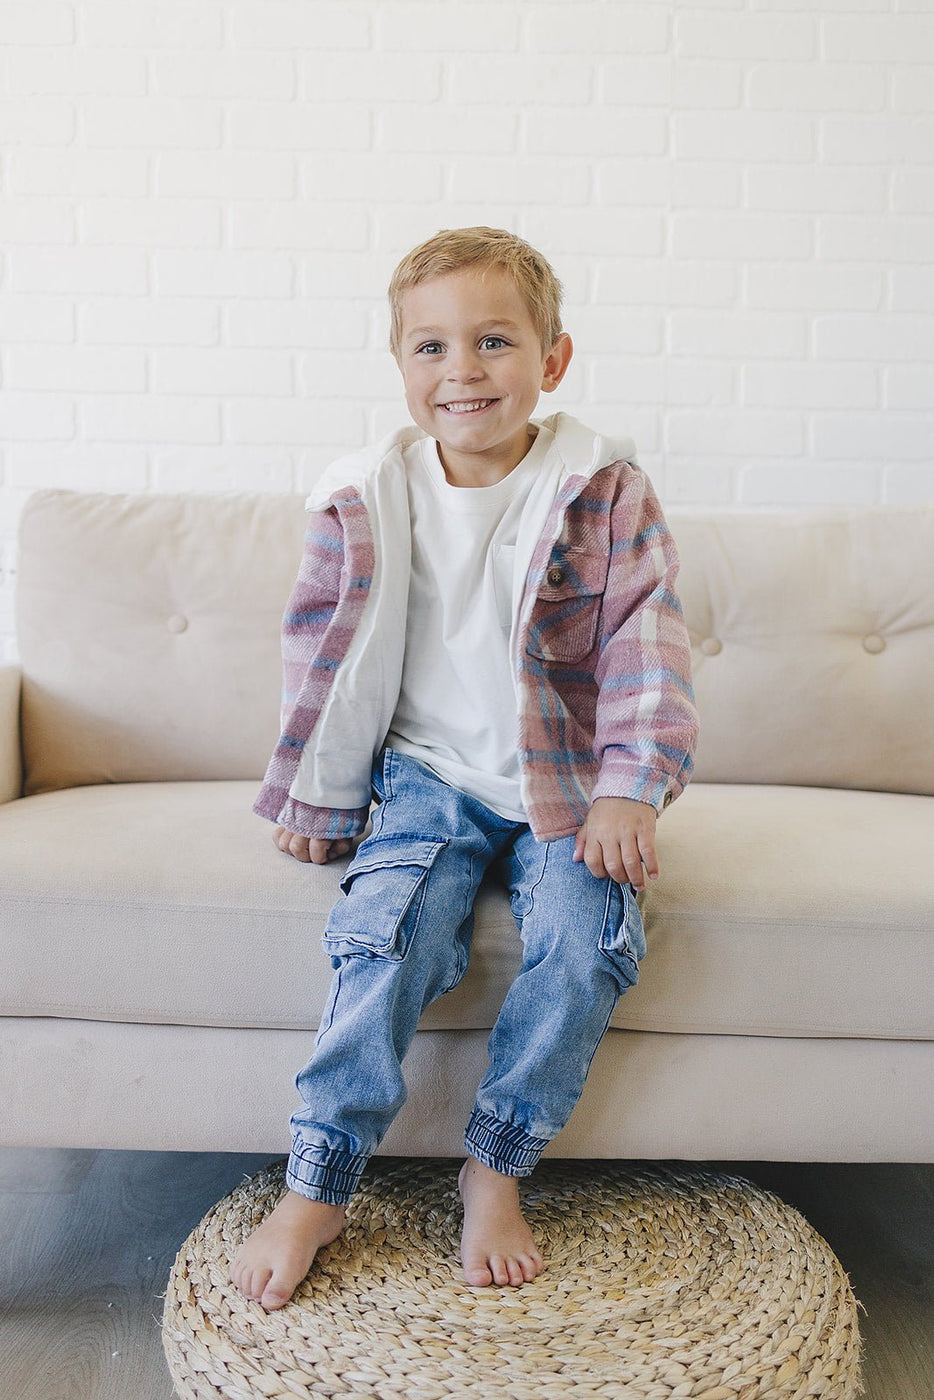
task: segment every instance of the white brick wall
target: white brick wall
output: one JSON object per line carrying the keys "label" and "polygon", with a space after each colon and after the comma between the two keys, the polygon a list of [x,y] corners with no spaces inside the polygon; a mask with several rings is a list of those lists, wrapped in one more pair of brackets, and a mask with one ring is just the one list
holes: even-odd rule
{"label": "white brick wall", "polygon": [[5,0],[0,16],[0,656],[12,654],[15,523],[28,492],[47,485],[106,490],[304,490],[330,457],[406,419],[396,371],[386,349],[385,285],[400,254],[439,228],[479,222],[512,227],[542,247],[565,283],[576,356],[563,387],[541,407],[571,410],[601,428],[630,431],[665,501],[723,506],[922,501],[934,498],[934,23],[931,0],[196,0]]}

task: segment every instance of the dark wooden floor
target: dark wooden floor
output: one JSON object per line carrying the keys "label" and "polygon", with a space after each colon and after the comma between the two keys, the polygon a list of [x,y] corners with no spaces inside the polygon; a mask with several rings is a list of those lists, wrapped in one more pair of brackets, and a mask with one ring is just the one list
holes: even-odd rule
{"label": "dark wooden floor", "polygon": [[[266,1157],[199,1154],[0,1150],[0,1400],[170,1400],[172,1393],[160,1342],[161,1296],[178,1247],[208,1209],[243,1177],[268,1162]],[[934,1400],[934,1165],[725,1163],[711,1164],[752,1179],[797,1207],[828,1241],[840,1259],[866,1312],[860,1312],[868,1400]]]}

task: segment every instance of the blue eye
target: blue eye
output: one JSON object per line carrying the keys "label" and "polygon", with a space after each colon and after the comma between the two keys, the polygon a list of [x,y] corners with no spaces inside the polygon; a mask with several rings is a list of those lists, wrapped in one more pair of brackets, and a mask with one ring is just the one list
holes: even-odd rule
{"label": "blue eye", "polygon": [[496,335],[491,335],[483,338],[481,342],[482,347],[488,349],[497,349],[507,344],[504,338]]}
{"label": "blue eye", "polygon": [[440,342],[435,341],[433,342],[428,342],[418,347],[416,354],[431,354],[440,353],[443,349]]}

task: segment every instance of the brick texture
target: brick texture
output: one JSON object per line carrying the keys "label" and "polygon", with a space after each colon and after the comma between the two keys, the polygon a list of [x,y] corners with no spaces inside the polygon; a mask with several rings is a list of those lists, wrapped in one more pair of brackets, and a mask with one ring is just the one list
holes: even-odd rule
{"label": "brick texture", "polygon": [[0,658],[14,656],[15,525],[29,491],[51,485],[104,490],[305,490],[331,457],[407,419],[398,378],[386,347],[385,285],[400,254],[438,229],[474,222],[511,227],[540,246],[564,282],[576,357],[562,387],[541,408],[572,411],[599,428],[631,433],[664,500],[676,504],[777,508],[810,503],[908,503],[934,498],[934,21],[929,6],[888,1],[658,0],[198,0],[10,0],[0,19]]}

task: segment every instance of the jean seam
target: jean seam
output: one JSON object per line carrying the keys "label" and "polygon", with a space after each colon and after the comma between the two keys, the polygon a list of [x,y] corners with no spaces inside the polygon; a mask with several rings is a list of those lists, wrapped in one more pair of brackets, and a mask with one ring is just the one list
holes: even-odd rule
{"label": "jean seam", "polygon": [[[460,982],[466,973],[469,960],[469,953],[462,957],[464,951],[460,936],[460,931],[471,915],[478,890],[477,886],[472,900],[466,892],[463,907],[463,916],[455,926],[452,939],[455,953],[455,975],[438,995],[443,996],[453,990]],[[473,874],[476,857],[474,853],[470,853],[467,875],[466,889],[468,893],[473,888]]]}
{"label": "jean seam", "polygon": [[538,876],[532,884],[528,891],[528,907],[525,913],[520,917],[523,921],[534,912],[535,904],[535,892],[541,884],[544,878],[546,865],[548,860],[550,843],[543,843],[544,850],[543,856]]}
{"label": "jean seam", "polygon": [[604,1027],[594,1045],[583,1077],[582,1086],[585,1084],[589,1076],[593,1061],[599,1048],[605,1037],[610,1024],[610,1021],[618,1003],[624,993],[619,989],[615,1001],[611,1006],[608,1012]]}
{"label": "jean seam", "polygon": [[315,1046],[319,1044],[327,1032],[333,1025],[335,1009],[340,990],[343,967],[335,968],[334,977],[334,982],[329,995],[327,1006],[327,1018],[324,1024],[320,1026],[316,1037]]}

